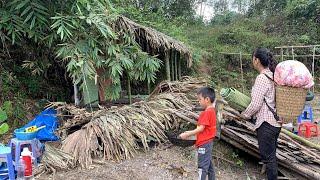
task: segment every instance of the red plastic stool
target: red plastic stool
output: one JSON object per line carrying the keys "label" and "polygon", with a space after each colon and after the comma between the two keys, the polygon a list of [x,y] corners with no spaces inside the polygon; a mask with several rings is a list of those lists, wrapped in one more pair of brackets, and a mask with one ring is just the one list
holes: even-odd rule
{"label": "red plastic stool", "polygon": [[317,124],[316,124],[309,122],[304,122],[300,124],[298,130],[298,135],[303,136],[306,138],[309,138],[313,136],[318,136],[318,129]]}

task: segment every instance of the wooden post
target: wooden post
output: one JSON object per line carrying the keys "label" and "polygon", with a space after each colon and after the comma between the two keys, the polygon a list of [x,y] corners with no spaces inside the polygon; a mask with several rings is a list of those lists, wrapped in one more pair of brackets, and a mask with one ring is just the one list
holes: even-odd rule
{"label": "wooden post", "polygon": [[281,63],[284,59],[283,54],[283,48],[281,48]]}
{"label": "wooden post", "polygon": [[[147,89],[149,95],[151,92],[151,85],[149,81],[147,79]],[[150,52],[150,47],[148,42],[147,44],[147,51],[149,54],[149,55],[153,56],[152,48]]]}
{"label": "wooden post", "polygon": [[169,61],[170,57],[170,52],[166,51],[165,54],[165,60],[166,72],[167,80],[170,81],[171,80],[170,75],[171,77],[170,72],[170,59]]}
{"label": "wooden post", "polygon": [[241,81],[242,87],[242,93],[244,93],[244,77],[243,72],[242,59],[242,52],[240,52],[240,64],[241,76],[242,80],[241,78],[242,83]]}
{"label": "wooden post", "polygon": [[170,56],[171,66],[171,81],[174,81],[175,80],[174,67],[174,51],[173,48],[170,52]]}
{"label": "wooden post", "polygon": [[180,53],[177,54],[177,59],[178,63],[177,61],[178,65],[177,64],[178,68],[177,66],[178,69],[178,80],[182,79],[181,78],[181,64]]}
{"label": "wooden post", "polygon": [[292,57],[293,59],[291,60],[294,60],[294,48],[292,46]]}
{"label": "wooden post", "polygon": [[[312,74],[315,81],[315,54],[316,48],[314,45],[313,50],[313,55],[312,68]],[[313,94],[315,90],[315,86],[313,86]]]}
{"label": "wooden post", "polygon": [[176,80],[180,79],[178,77],[178,71],[177,58],[177,51],[174,52],[174,57],[175,67],[174,65],[175,69],[175,80]]}
{"label": "wooden post", "polygon": [[73,87],[74,85],[74,98],[75,106],[79,106],[80,102],[78,95],[78,89],[76,84],[74,83]]}
{"label": "wooden post", "polygon": [[127,77],[127,84],[128,92],[129,104],[132,104],[132,100],[131,87],[130,78],[128,74]]}
{"label": "wooden post", "polygon": [[147,86],[148,94],[152,93],[151,92],[151,85],[149,81],[147,81]]}

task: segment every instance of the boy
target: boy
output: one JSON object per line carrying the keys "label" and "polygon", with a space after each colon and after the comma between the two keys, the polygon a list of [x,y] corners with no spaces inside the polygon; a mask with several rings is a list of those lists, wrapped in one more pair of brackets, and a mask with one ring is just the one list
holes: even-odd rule
{"label": "boy", "polygon": [[191,136],[196,135],[197,137],[196,143],[198,159],[198,166],[199,180],[205,180],[208,174],[208,180],[214,180],[215,178],[214,166],[213,165],[212,160],[213,140],[216,134],[216,115],[215,110],[213,104],[215,100],[215,94],[214,89],[208,87],[204,87],[199,90],[197,94],[200,105],[205,109],[200,115],[197,124],[197,128],[191,131],[187,131],[179,135],[181,139],[187,139]]}

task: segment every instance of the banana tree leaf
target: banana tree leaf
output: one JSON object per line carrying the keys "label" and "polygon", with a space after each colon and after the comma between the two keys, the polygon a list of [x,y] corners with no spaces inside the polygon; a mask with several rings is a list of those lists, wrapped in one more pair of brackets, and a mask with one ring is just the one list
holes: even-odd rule
{"label": "banana tree leaf", "polygon": [[8,117],[7,116],[6,112],[0,109],[0,122],[2,122],[6,120],[7,120]]}
{"label": "banana tree leaf", "polygon": [[9,127],[10,126],[6,123],[4,123],[0,125],[0,135],[5,134],[7,131],[8,133]]}

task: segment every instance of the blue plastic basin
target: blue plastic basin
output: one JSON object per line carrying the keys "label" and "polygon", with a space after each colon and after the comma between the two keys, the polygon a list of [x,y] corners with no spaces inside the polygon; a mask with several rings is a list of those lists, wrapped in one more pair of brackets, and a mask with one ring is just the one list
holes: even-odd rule
{"label": "blue plastic basin", "polygon": [[24,133],[25,129],[17,129],[14,131],[15,137],[19,140],[31,140],[35,138],[36,138],[37,132],[38,131],[32,132],[25,132]]}

